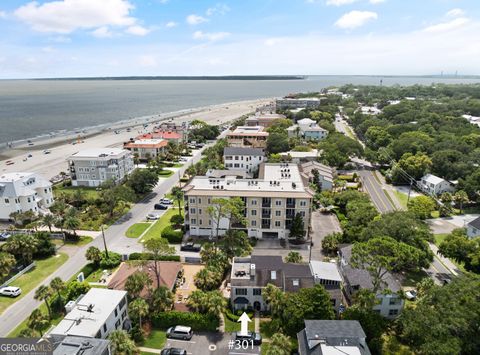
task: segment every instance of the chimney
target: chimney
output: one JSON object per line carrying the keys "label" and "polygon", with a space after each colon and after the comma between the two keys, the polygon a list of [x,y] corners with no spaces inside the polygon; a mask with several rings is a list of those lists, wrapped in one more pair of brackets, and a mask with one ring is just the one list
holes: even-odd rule
{"label": "chimney", "polygon": [[254,280],[255,276],[256,269],[256,265],[252,263],[250,265],[250,279],[253,280]]}

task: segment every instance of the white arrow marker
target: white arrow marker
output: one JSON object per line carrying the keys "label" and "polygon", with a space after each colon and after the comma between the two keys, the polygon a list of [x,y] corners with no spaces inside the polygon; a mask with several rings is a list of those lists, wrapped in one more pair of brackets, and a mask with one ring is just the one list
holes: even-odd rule
{"label": "white arrow marker", "polygon": [[252,321],[251,320],[248,315],[244,312],[241,316],[237,322],[241,322],[241,328],[240,335],[245,336],[248,334],[248,323]]}

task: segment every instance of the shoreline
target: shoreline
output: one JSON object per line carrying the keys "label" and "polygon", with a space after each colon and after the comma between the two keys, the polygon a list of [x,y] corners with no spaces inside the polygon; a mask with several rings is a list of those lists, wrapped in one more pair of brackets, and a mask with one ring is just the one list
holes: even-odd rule
{"label": "shoreline", "polygon": [[[49,179],[67,170],[67,158],[78,151],[93,148],[113,148],[122,147],[123,143],[138,135],[149,132],[156,123],[168,120],[173,120],[177,123],[199,119],[213,125],[228,122],[243,115],[254,112],[257,107],[269,103],[272,99],[259,98],[261,99],[238,101],[187,109],[156,115],[144,116],[102,125],[81,130],[80,137],[78,131],[70,132],[54,136],[41,136],[31,139],[33,146],[28,146],[28,140],[18,141],[13,148],[0,149],[0,174],[15,172],[35,172]],[[11,165],[6,164],[7,160],[13,161]],[[49,154],[43,153],[46,149],[50,150]],[[149,123],[147,127],[143,127],[145,123]],[[127,132],[126,128],[130,128],[130,132]],[[119,133],[114,132],[119,129]]]}

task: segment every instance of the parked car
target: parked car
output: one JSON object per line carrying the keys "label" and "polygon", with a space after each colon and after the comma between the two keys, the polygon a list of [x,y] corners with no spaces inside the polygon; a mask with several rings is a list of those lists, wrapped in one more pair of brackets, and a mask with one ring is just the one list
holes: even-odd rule
{"label": "parked car", "polygon": [[185,349],[177,348],[166,348],[162,350],[160,354],[163,355],[187,355],[187,351]]}
{"label": "parked car", "polygon": [[415,300],[417,295],[417,292],[414,290],[410,290],[406,292],[405,295],[408,300]]}
{"label": "parked car", "polygon": [[201,244],[194,244],[193,242],[189,242],[187,243],[182,243],[181,246],[180,250],[182,251],[186,251],[199,252],[201,249]]}
{"label": "parked car", "polygon": [[160,204],[155,204],[154,207],[155,210],[166,210],[168,209],[168,205],[164,205],[166,204],[158,203]]}
{"label": "parked car", "polygon": [[255,332],[248,332],[248,333],[244,335],[239,332],[236,332],[235,335],[235,340],[238,340],[242,341],[244,340],[253,342],[253,345],[261,345],[262,343],[262,338],[260,334]]}
{"label": "parked car", "polygon": [[148,215],[147,213],[146,219],[149,220],[158,220],[160,217],[160,215],[156,213],[149,213]]}
{"label": "parked car", "polygon": [[9,233],[5,232],[1,233],[0,234],[0,241],[6,241],[11,235]]}
{"label": "parked car", "polygon": [[19,287],[7,286],[0,289],[0,295],[10,297],[16,297],[20,295],[21,294],[21,290]]}
{"label": "parked car", "polygon": [[6,165],[12,165],[15,163],[13,161],[9,160],[7,162],[6,160]]}
{"label": "parked car", "polygon": [[191,328],[192,327],[178,325],[177,326],[171,327],[167,329],[166,336],[168,338],[172,338],[176,339],[189,340],[193,337],[193,332]]}
{"label": "parked car", "polygon": [[52,152],[49,150],[44,150],[43,153],[45,154],[49,154]]}
{"label": "parked car", "polygon": [[160,199],[159,203],[165,205],[172,205],[173,203],[173,201],[167,198],[164,198]]}

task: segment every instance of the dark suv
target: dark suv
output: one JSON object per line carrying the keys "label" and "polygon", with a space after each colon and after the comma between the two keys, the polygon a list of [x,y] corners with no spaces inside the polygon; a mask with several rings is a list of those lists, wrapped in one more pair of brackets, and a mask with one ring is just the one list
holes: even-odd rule
{"label": "dark suv", "polygon": [[245,340],[249,341],[253,341],[253,345],[261,345],[262,343],[262,338],[260,334],[258,333],[253,332],[249,332],[245,335],[241,334],[240,332],[236,332],[235,335],[235,340],[239,340],[241,341]]}

